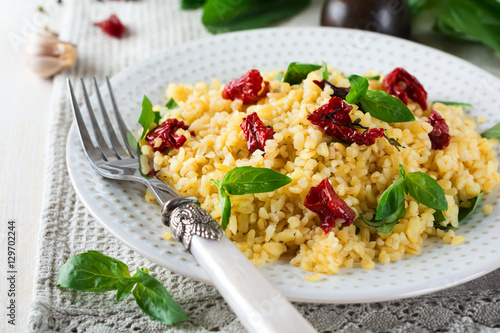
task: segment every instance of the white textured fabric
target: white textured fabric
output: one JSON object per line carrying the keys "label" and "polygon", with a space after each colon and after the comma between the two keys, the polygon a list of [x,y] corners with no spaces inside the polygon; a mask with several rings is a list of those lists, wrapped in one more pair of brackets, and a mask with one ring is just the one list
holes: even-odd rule
{"label": "white textured fabric", "polygon": [[[122,2],[101,2],[85,0],[75,0],[69,3],[61,38],[77,44],[79,53],[78,62],[74,68],[55,78],[50,130],[45,198],[38,249],[35,298],[33,302],[30,320],[30,331],[38,332],[242,332],[243,328],[215,289],[160,267],[132,251],[115,239],[96,222],[77,198],[68,177],[65,160],[65,143],[72,118],[66,93],[65,78],[96,77],[101,80],[104,75],[111,75],[152,55],[182,42],[209,36],[200,22],[200,11],[180,11],[178,0],[149,0]],[[317,304],[297,304],[298,308],[320,332],[400,332],[445,331],[454,332],[487,331],[500,327],[500,270],[459,287],[412,299],[368,304],[333,305]],[[55,285],[58,270],[68,258],[88,250],[96,250],[121,260],[134,270],[136,266],[147,267],[167,288],[191,317],[185,322],[171,327],[154,321],[141,312],[132,297],[128,297],[119,304],[115,303],[115,293],[91,293],[60,290]],[[115,12],[129,28],[129,37],[119,40],[109,38],[91,24],[104,18]],[[295,18],[287,24],[299,25],[316,16],[322,1],[314,1],[314,8],[302,15],[307,19]]]}

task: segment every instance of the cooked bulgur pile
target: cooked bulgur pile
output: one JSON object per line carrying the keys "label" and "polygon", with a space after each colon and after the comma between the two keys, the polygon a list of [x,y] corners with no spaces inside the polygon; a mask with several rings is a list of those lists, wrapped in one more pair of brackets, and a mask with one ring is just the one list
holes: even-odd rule
{"label": "cooked bulgur pile", "polygon": [[[172,110],[156,107],[164,113],[163,119],[174,117],[189,125],[189,130],[178,129],[176,134],[183,134],[187,140],[180,149],[170,149],[164,153],[156,151],[144,140],[140,142],[142,154],[142,173],[149,174],[151,164],[159,177],[181,194],[198,197],[202,206],[218,221],[221,217],[218,189],[210,183],[210,179],[221,180],[228,171],[235,167],[248,166],[271,168],[292,178],[291,184],[267,193],[231,196],[232,212],[225,234],[256,265],[274,261],[286,254],[293,256],[291,263],[308,271],[326,274],[337,273],[341,267],[359,266],[372,270],[377,262],[385,264],[402,259],[405,254],[420,254],[422,245],[429,236],[436,236],[453,245],[464,242],[464,237],[455,234],[454,230],[443,230],[434,228],[435,210],[419,203],[406,194],[406,213],[389,233],[382,233],[364,223],[358,216],[363,213],[365,219],[373,219],[382,193],[398,178],[398,168],[401,164],[407,172],[422,171],[435,179],[445,192],[449,210],[443,212],[445,220],[440,225],[458,227],[458,214],[460,206],[470,205],[468,199],[491,191],[500,181],[493,140],[484,139],[475,131],[477,122],[471,117],[467,117],[461,107],[428,102],[428,108],[424,111],[418,103],[408,99],[408,107],[414,114],[416,121],[389,124],[363,112],[355,104],[350,114],[352,119],[360,118],[360,125],[371,128],[384,128],[387,136],[396,140],[404,147],[397,148],[384,138],[378,138],[372,146],[336,142],[306,117],[330,100],[333,90],[328,85],[322,90],[313,80],[322,80],[321,72],[312,71],[301,84],[291,85],[275,78],[279,71],[262,73],[264,80],[269,81],[269,94],[254,104],[244,106],[241,100],[230,100],[220,97],[224,86],[215,79],[209,84],[200,81],[195,84],[170,84],[166,92],[167,99],[173,98],[180,108]],[[327,177],[336,193],[357,214],[354,223],[348,227],[338,223],[327,234],[319,225],[318,215],[304,207],[304,199],[312,187],[317,185]],[[254,112],[268,126],[275,131],[273,138],[266,141],[265,152],[259,150],[249,153],[245,136],[240,126],[244,117]],[[431,110],[437,110],[447,123],[451,140],[448,146],[441,150],[432,149],[429,134],[433,129],[428,120]],[[349,87],[350,82],[343,74],[329,67],[329,82],[338,87]],[[370,90],[382,90],[381,80],[370,80]],[[154,197],[147,191],[146,200],[153,201]]]}

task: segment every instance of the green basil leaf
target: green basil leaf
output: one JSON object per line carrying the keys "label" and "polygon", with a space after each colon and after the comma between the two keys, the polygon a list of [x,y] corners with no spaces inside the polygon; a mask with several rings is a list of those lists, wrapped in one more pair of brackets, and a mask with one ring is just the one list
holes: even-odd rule
{"label": "green basil leaf", "polygon": [[214,33],[218,33],[238,30],[258,28],[298,14],[310,4],[310,0],[275,0],[271,1],[265,0],[206,0],[204,7],[202,21],[209,32]]}
{"label": "green basil leaf", "polygon": [[380,80],[381,75],[380,77],[380,75],[376,75],[374,76],[365,76],[366,79],[370,81],[371,80]]}
{"label": "green basil leaf", "polygon": [[417,201],[420,203],[436,210],[448,210],[448,204],[445,196],[445,192],[435,179],[424,173],[419,171],[420,172],[415,172],[407,173],[405,184],[409,194]]}
{"label": "green basil leaf", "polygon": [[150,275],[138,268],[136,273],[134,276],[138,281],[132,293],[139,307],[150,317],[163,323],[170,325],[186,320],[188,317],[179,305],[175,301],[170,294],[160,282]]}
{"label": "green basil leaf", "polygon": [[287,176],[268,168],[260,168],[249,166],[242,167],[235,167],[227,173],[223,179],[221,186],[225,188],[230,195],[239,195],[269,192],[279,188],[290,183],[293,180]]}
{"label": "green basil leaf", "polygon": [[277,80],[281,82],[283,79],[284,72],[282,71],[281,71],[276,75],[275,80]]}
{"label": "green basil leaf", "polygon": [[134,147],[138,147],[138,143],[134,135],[133,135],[131,131],[127,131],[126,135],[128,143],[131,148]]}
{"label": "green basil leaf", "polygon": [[461,222],[469,216],[476,208],[483,195],[483,194],[482,190],[477,196],[469,200],[471,204],[470,208],[466,208],[460,207],[458,215],[458,221]]}
{"label": "green basil leaf", "polygon": [[326,62],[323,61],[322,64],[322,77],[324,80],[328,80],[329,78],[329,74]]}
{"label": "green basil leaf", "polygon": [[440,210],[436,210],[434,214],[434,222],[435,224],[438,223],[445,221],[447,219],[444,216],[442,211]]}
{"label": "green basil leaf", "polygon": [[500,123],[497,123],[497,124],[488,130],[482,133],[481,134],[482,137],[490,139],[499,139],[500,141]]}
{"label": "green basil leaf", "polygon": [[445,0],[441,6],[436,22],[436,26],[439,31],[449,36],[479,41],[487,45],[500,54],[500,2],[493,0],[478,0],[474,1],[464,0]]}
{"label": "green basil leaf", "polygon": [[138,281],[134,278],[129,278],[121,280],[121,284],[119,285],[117,290],[116,301],[119,302],[131,293],[134,286],[137,282]]}
{"label": "green basil leaf", "polygon": [[128,266],[122,262],[113,258],[104,255],[96,251],[87,251],[89,252],[79,254],[72,257],[60,268],[57,280],[57,286],[78,290],[96,292],[105,292],[117,289],[121,283],[120,278],[130,278]]}
{"label": "green basil leaf", "polygon": [[291,85],[300,84],[303,80],[307,78],[308,74],[313,71],[320,69],[323,66],[312,64],[293,62],[289,64],[287,71],[284,76],[283,82],[287,82]]}
{"label": "green basil leaf", "polygon": [[404,204],[405,200],[404,179],[400,177],[397,181],[390,185],[383,193],[377,206],[375,220],[381,220],[387,218],[399,209],[402,203]]}
{"label": "green basil leaf", "polygon": [[369,85],[368,80],[364,77],[357,75],[353,74],[348,77],[350,84],[350,90],[345,99],[347,103],[354,104],[358,104],[363,96],[365,96],[368,90]]}
{"label": "green basil leaf", "polygon": [[151,101],[145,96],[144,96],[142,104],[142,111],[138,121],[142,126],[143,127],[143,131],[141,136],[138,141],[142,140],[146,135],[149,129],[150,124],[153,123],[158,124],[161,117],[159,112],[157,112],[153,111],[153,107]]}
{"label": "green basil leaf", "polygon": [[410,8],[412,15],[416,15],[420,13],[427,8],[431,7],[437,1],[433,0],[408,0],[408,4]]}
{"label": "green basil leaf", "polygon": [[361,98],[361,104],[364,110],[370,113],[373,117],[388,123],[403,122],[415,121],[415,118],[413,114],[403,102],[397,98],[390,95],[382,91],[372,90],[367,90],[366,95]]}
{"label": "green basil leaf", "polygon": [[203,7],[205,0],[182,0],[181,5],[181,9],[186,10],[196,9],[199,8]]}
{"label": "green basil leaf", "polygon": [[166,103],[165,107],[170,110],[172,109],[176,109],[180,107],[178,105],[173,98],[170,98],[168,102]]}
{"label": "green basil leaf", "polygon": [[468,108],[472,107],[472,105],[468,103],[457,102],[449,101],[434,101],[434,103],[440,103],[446,105],[452,106],[456,106],[461,107]]}
{"label": "green basil leaf", "polygon": [[378,231],[383,233],[387,233],[391,232],[393,228],[398,222],[406,214],[405,205],[404,201],[396,208],[398,209],[386,218],[378,221],[377,220],[373,221],[369,221],[365,220],[362,214],[360,214],[361,219],[368,225],[374,227]]}
{"label": "green basil leaf", "polygon": [[220,205],[221,215],[221,226],[223,230],[226,230],[231,214],[231,206],[230,199],[227,193],[225,188],[222,185],[222,181],[214,180],[211,179],[210,182],[218,188],[219,194]]}

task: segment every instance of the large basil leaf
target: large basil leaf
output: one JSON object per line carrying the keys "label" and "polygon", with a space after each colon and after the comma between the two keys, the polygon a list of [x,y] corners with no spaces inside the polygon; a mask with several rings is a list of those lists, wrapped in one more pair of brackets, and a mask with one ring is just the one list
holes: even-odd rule
{"label": "large basil leaf", "polygon": [[300,84],[303,80],[307,78],[307,75],[311,72],[322,68],[322,66],[313,64],[300,63],[296,62],[290,63],[286,72],[284,76],[283,82],[287,82],[291,85]]}
{"label": "large basil leaf", "polygon": [[365,96],[368,90],[369,84],[367,78],[357,75],[353,74],[348,77],[350,84],[350,90],[345,99],[347,103],[354,104],[358,104],[363,96]]}
{"label": "large basil leaf", "polygon": [[230,195],[239,195],[269,192],[279,188],[290,183],[292,179],[285,175],[271,169],[248,166],[242,167],[235,167],[227,173],[223,179],[221,186],[225,188]]}
{"label": "large basil leaf", "polygon": [[137,269],[136,273],[134,276],[138,282],[132,293],[139,307],[148,315],[154,319],[169,325],[182,321],[188,318],[188,317],[179,305],[174,300],[170,294],[160,282],[142,270]]}
{"label": "large basil leaf", "polygon": [[420,172],[415,172],[407,173],[405,183],[409,194],[418,202],[436,210],[448,210],[448,204],[445,196],[445,192],[435,179],[424,173],[419,171]]}
{"label": "large basil leaf", "polygon": [[361,98],[361,103],[363,110],[370,113],[373,117],[388,123],[415,121],[414,115],[402,101],[382,91],[372,90],[367,90],[366,95]]}
{"label": "large basil leaf", "polygon": [[56,282],[58,287],[63,287],[78,290],[96,292],[105,292],[117,289],[121,283],[119,279],[131,277],[127,266],[122,262],[113,258],[104,255],[96,251],[89,251],[71,257],[61,268]]}
{"label": "large basil leaf", "polygon": [[304,9],[309,5],[310,0],[240,0],[236,1],[232,0],[207,0],[204,6],[202,21],[206,28],[213,33],[217,33],[261,27],[295,15]]}

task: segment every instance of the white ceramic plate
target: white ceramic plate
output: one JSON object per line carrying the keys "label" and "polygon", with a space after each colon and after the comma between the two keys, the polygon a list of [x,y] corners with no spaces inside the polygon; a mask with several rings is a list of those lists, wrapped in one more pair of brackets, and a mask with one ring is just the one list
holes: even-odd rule
{"label": "white ceramic plate", "polygon": [[[253,68],[261,70],[285,69],[291,61],[318,63],[326,61],[345,73],[363,74],[371,68],[385,74],[396,67],[403,67],[418,78],[429,93],[429,100],[447,100],[473,103],[474,107],[470,114],[485,116],[488,120],[484,127],[489,127],[500,120],[500,113],[495,113],[499,104],[500,80],[465,61],[436,50],[411,42],[378,34],[354,30],[326,28],[288,28],[284,29],[268,29],[222,35],[181,45],[142,62],[113,77],[112,82],[121,111],[130,127],[135,125],[140,113],[142,97],[146,95],[155,103],[165,103],[164,91],[169,83],[193,83],[200,80],[207,81],[214,77],[225,83]],[[499,188],[487,195],[474,214],[457,232],[467,238],[461,246],[451,246],[436,238],[427,240],[420,256],[405,255],[404,260],[386,265],[377,264],[375,270],[365,270],[360,268],[342,269],[338,275],[325,276],[318,282],[308,282],[304,278],[307,273],[283,260],[260,267],[261,271],[291,300],[311,302],[342,303],[370,302],[402,298],[428,293],[468,281],[500,267],[498,200],[500,193]],[[115,236],[131,248],[161,265],[185,275],[207,282],[207,276],[187,252],[174,240],[163,240],[162,233],[167,229],[160,221],[159,205],[146,203],[143,198],[145,187],[137,183],[121,182],[101,178],[90,167],[82,153],[74,125],[69,134],[67,146],[68,169],[75,189],[92,214]],[[486,217],[482,211],[484,203],[492,203],[496,209]]]}

